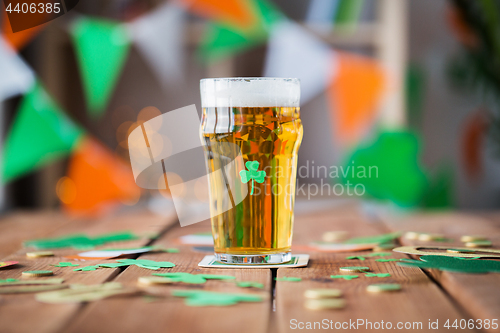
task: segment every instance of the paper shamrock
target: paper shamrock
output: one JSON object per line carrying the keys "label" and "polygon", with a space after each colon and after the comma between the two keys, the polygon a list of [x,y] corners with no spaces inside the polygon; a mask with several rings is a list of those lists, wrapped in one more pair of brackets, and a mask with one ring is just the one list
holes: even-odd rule
{"label": "paper shamrock", "polygon": [[114,268],[132,265],[135,265],[139,267],[153,270],[157,270],[160,268],[170,268],[175,266],[175,264],[168,262],[158,262],[150,260],[140,259],[124,259],[119,261],[116,263],[109,263],[99,264],[91,266],[82,267],[80,268],[74,269],[74,271],[94,271],[99,268]]}
{"label": "paper shamrock", "polygon": [[299,282],[303,279],[296,277],[282,277],[278,278],[275,278],[276,281],[284,281],[295,282]]}
{"label": "paper shamrock", "polygon": [[430,256],[423,256],[418,260],[406,259],[398,264],[399,266],[408,267],[417,267],[422,268],[435,269],[465,273],[477,273],[500,272],[500,262],[492,260],[463,260],[455,257],[432,255]]}
{"label": "paper shamrock", "polygon": [[359,275],[331,275],[330,277],[334,279],[338,279],[351,280],[359,277]]}
{"label": "paper shamrock", "polygon": [[241,282],[236,282],[236,285],[239,287],[249,288],[252,287],[262,289],[264,288],[264,284],[258,282],[248,281],[239,281]]}
{"label": "paper shamrock", "polygon": [[245,164],[247,168],[249,171],[245,170],[241,170],[239,174],[242,182],[247,184],[251,179],[252,181],[252,186],[251,190],[250,195],[253,195],[254,189],[254,181],[258,182],[259,183],[263,183],[266,175],[265,171],[257,171],[260,163],[257,161],[247,161]]}
{"label": "paper shamrock", "polygon": [[225,275],[203,274],[193,274],[182,272],[172,272],[170,273],[154,273],[153,275],[167,278],[173,282],[180,282],[194,284],[201,284],[205,283],[207,279],[230,280],[236,279],[234,276]]}
{"label": "paper shamrock", "polygon": [[366,273],[365,276],[368,277],[389,277],[392,275],[389,273]]}
{"label": "paper shamrock", "polygon": [[174,290],[172,293],[173,296],[182,297],[187,297],[185,304],[189,306],[225,306],[234,305],[240,302],[259,302],[263,300],[263,297],[259,295],[245,294],[226,293],[218,292],[212,292],[197,290]]}
{"label": "paper shamrock", "polygon": [[61,248],[72,247],[76,249],[79,248],[91,248],[97,246],[104,245],[108,243],[113,242],[135,240],[139,238],[138,236],[128,231],[106,234],[93,237],[83,234],[70,235],[58,238],[45,239],[31,240],[24,243],[27,247],[31,246],[38,249]]}

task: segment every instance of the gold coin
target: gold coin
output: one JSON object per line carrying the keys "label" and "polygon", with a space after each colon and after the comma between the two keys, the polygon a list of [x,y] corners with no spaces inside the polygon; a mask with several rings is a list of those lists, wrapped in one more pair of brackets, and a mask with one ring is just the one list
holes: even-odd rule
{"label": "gold coin", "polygon": [[335,242],[342,241],[348,238],[349,233],[346,231],[329,231],[331,232],[327,232],[323,233],[322,238],[323,241],[328,242]]}
{"label": "gold coin", "polygon": [[464,244],[466,245],[464,246],[473,248],[486,247],[491,247],[492,245],[493,244],[489,241],[475,241],[473,242],[468,242]]}
{"label": "gold coin", "polygon": [[340,271],[345,272],[362,272],[369,271],[370,269],[369,267],[359,266],[350,266],[348,267],[340,267]]}
{"label": "gold coin", "polygon": [[32,271],[26,271],[22,272],[22,276],[29,277],[38,277],[49,276],[53,275],[53,271],[43,270],[36,270]]}
{"label": "gold coin", "polygon": [[346,304],[344,299],[307,299],[305,302],[305,307],[311,310],[336,309],[340,309],[344,308]]}
{"label": "gold coin", "polygon": [[411,232],[406,232],[404,236],[406,239],[415,240],[419,238],[420,234],[421,233],[415,232],[413,232],[409,231]]}
{"label": "gold coin", "polygon": [[423,233],[418,235],[418,240],[423,241],[444,240],[442,239],[446,238],[442,235],[436,234],[429,234]]}
{"label": "gold coin", "polygon": [[475,251],[476,250],[464,249],[447,249],[446,252],[451,253],[474,253]]}
{"label": "gold coin", "polygon": [[401,288],[400,284],[374,284],[367,286],[366,290],[369,292],[377,293],[380,292],[386,292],[399,291]]}
{"label": "gold coin", "polygon": [[487,238],[483,236],[475,235],[465,235],[460,238],[460,241],[465,243],[468,242],[485,241],[487,241]]}
{"label": "gold coin", "polygon": [[328,289],[324,288],[326,289],[309,289],[305,291],[304,296],[307,298],[314,299],[333,298],[342,296],[342,292],[340,290],[336,289]]}
{"label": "gold coin", "polygon": [[54,256],[54,253],[51,251],[40,251],[36,252],[30,252],[26,253],[26,256],[29,258],[36,258],[45,257]]}
{"label": "gold coin", "polygon": [[146,276],[142,277],[139,277],[138,280],[138,284],[143,285],[148,285],[163,284],[167,284],[175,282],[171,279],[163,277],[155,276]]}

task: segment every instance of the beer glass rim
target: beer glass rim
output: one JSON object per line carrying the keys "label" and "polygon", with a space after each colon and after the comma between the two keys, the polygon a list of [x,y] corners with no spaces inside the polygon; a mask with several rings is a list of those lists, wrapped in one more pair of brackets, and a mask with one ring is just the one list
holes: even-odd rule
{"label": "beer glass rim", "polygon": [[274,81],[293,82],[300,83],[300,80],[297,78],[293,78],[271,77],[224,77],[222,78],[204,78],[200,80],[200,82],[213,81],[267,81]]}

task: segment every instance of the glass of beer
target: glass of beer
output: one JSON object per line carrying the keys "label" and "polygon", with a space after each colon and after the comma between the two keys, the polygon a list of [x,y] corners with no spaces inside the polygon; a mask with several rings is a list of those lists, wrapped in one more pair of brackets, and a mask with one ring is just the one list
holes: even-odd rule
{"label": "glass of beer", "polygon": [[[277,264],[290,261],[293,229],[297,159],[303,133],[300,117],[300,84],[298,79],[278,78],[216,78],[202,80],[200,85],[203,114],[201,128],[201,138],[204,146],[208,172],[211,222],[216,260],[223,263],[240,264]],[[233,192],[244,189],[245,195],[229,209],[223,209],[224,194],[232,188]],[[224,158],[234,159],[237,154],[241,160],[239,170],[232,169],[224,171]],[[217,149],[231,151],[226,153],[214,153]],[[228,149],[220,147],[234,147]]]}

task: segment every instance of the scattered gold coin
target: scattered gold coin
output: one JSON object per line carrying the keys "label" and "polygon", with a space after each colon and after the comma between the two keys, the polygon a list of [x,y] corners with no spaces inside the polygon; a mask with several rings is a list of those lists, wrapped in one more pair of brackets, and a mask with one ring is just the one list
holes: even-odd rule
{"label": "scattered gold coin", "polygon": [[344,299],[307,299],[305,302],[305,307],[311,310],[337,309],[341,309],[345,307],[346,304]]}
{"label": "scattered gold coin", "polygon": [[22,276],[29,277],[38,277],[49,276],[53,275],[53,271],[45,270],[36,270],[32,271],[26,271],[22,272]]}
{"label": "scattered gold coin", "polygon": [[423,233],[418,235],[418,240],[423,241],[429,241],[442,240],[446,238],[442,235],[436,234],[429,234]]}
{"label": "scattered gold coin", "polygon": [[328,242],[337,242],[342,241],[348,238],[349,234],[347,231],[329,231],[331,232],[327,232],[323,233],[322,237],[323,241]]}
{"label": "scattered gold coin", "polygon": [[54,253],[51,251],[40,251],[36,252],[30,252],[26,253],[26,256],[29,258],[36,258],[45,257],[54,256]]}
{"label": "scattered gold coin", "polygon": [[163,277],[155,276],[145,276],[143,277],[139,277],[138,280],[138,284],[146,286],[158,284],[167,284],[175,282],[171,279]]}
{"label": "scattered gold coin", "polygon": [[370,269],[369,267],[359,266],[350,266],[348,267],[340,267],[340,271],[345,272],[362,272],[369,271]]}
{"label": "scattered gold coin", "polygon": [[487,241],[487,238],[483,236],[475,235],[465,235],[460,238],[460,241],[465,243],[468,242],[485,241]]}
{"label": "scattered gold coin", "polygon": [[309,289],[305,291],[304,295],[306,298],[313,299],[333,298],[342,296],[342,294],[341,290],[335,289],[328,289],[324,288],[326,289]]}
{"label": "scattered gold coin", "polygon": [[401,288],[400,284],[374,284],[367,286],[367,291],[370,292],[376,293],[380,292],[384,292],[399,291]]}
{"label": "scattered gold coin", "polygon": [[404,236],[406,239],[415,240],[419,238],[420,234],[421,233],[415,232],[413,232],[409,231],[411,232],[406,232]]}
{"label": "scattered gold coin", "polygon": [[492,242],[490,241],[472,241],[474,242],[469,242],[465,243],[465,246],[468,247],[475,248],[486,247],[490,247],[492,246]]}

